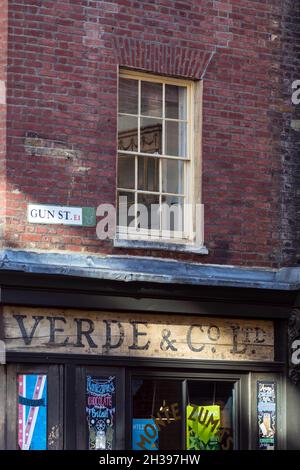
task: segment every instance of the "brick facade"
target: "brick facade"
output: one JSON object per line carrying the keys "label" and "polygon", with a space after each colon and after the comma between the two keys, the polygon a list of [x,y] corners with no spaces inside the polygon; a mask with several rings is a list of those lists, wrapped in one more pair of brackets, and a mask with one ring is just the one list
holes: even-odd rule
{"label": "brick facade", "polygon": [[6,199],[5,195],[6,181],[6,173],[5,169],[6,163],[6,85],[7,79],[6,75],[7,69],[7,20],[8,16],[7,5],[7,0],[1,0],[0,3],[0,202],[1,200],[0,209],[0,247],[2,247],[3,241],[4,218],[5,214],[5,205]]}
{"label": "brick facade", "polygon": [[295,80],[299,80],[299,66],[300,54],[299,50],[300,28],[300,11],[299,2],[290,0],[285,2],[283,13],[282,28],[282,51],[281,66],[283,81],[283,89],[282,108],[277,109],[283,113],[281,115],[277,113],[282,122],[281,133],[282,182],[281,219],[280,238],[282,245],[282,263],[286,265],[293,265],[300,262],[300,161],[299,157],[300,153],[300,106],[285,106],[285,103],[289,103],[290,95],[290,84]]}
{"label": "brick facade", "polygon": [[[97,240],[95,228],[31,225],[26,222],[26,209],[29,202],[97,207],[101,202],[115,204],[116,170],[117,79],[119,66],[179,77],[200,79],[212,51],[216,51],[204,77],[203,116],[203,199],[205,206],[205,244],[209,251],[208,255],[193,255],[147,250],[141,253],[146,255],[191,260],[204,263],[278,267],[297,264],[297,238],[296,179],[300,169],[297,160],[297,134],[291,127],[292,114],[298,112],[291,104],[291,84],[299,69],[299,21],[299,5],[297,1],[270,0],[188,0],[184,1],[162,0],[149,1],[139,0],[98,1],[81,0],[9,0],[8,24],[7,88],[6,219],[3,244],[8,248],[35,250],[60,250],[106,254],[141,254],[140,250],[113,249],[112,242]],[[0,152],[4,151],[5,105],[0,104]],[[0,10],[0,39],[5,30],[5,9]],[[4,183],[1,179],[4,163],[0,153],[0,190],[3,194]],[[3,56],[0,61],[0,82],[5,73]]]}

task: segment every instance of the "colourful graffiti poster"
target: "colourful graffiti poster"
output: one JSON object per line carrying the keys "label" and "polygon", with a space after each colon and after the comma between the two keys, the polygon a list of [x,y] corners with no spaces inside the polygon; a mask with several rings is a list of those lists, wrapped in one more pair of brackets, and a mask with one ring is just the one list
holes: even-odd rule
{"label": "colourful graffiti poster", "polygon": [[275,382],[257,382],[257,408],[258,430],[258,448],[261,450],[275,450],[276,432],[276,386]]}
{"label": "colourful graffiti poster", "polygon": [[116,394],[115,377],[97,377],[87,376],[86,387],[86,412],[88,427],[88,446],[89,450],[114,450],[115,428],[116,402]]}
{"label": "colourful graffiti poster", "polygon": [[20,450],[47,450],[47,375],[24,375],[18,375],[18,442]]}
{"label": "colourful graffiti poster", "polygon": [[159,448],[158,433],[158,429],[154,419],[133,419],[132,432],[132,450],[158,450]]}
{"label": "colourful graffiti poster", "polygon": [[186,430],[187,450],[220,450],[219,434],[221,413],[220,415],[220,406],[216,405],[206,406],[188,405],[186,410],[187,414],[187,426]]}

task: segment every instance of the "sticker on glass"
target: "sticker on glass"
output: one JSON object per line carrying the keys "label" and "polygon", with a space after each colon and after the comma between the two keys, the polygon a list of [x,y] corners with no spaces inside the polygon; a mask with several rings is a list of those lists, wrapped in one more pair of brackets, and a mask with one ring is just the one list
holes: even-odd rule
{"label": "sticker on glass", "polygon": [[186,430],[187,446],[187,450],[220,450],[220,441],[219,436],[221,415],[220,410],[220,406],[216,405],[207,406],[187,405],[187,425]]}
{"label": "sticker on glass", "polygon": [[158,428],[156,424],[154,419],[133,419],[132,432],[132,450],[159,450],[158,437]]}
{"label": "sticker on glass", "polygon": [[275,450],[276,438],[276,384],[273,382],[257,382],[257,407],[258,429],[258,448],[261,450]]}
{"label": "sticker on glass", "polygon": [[18,442],[20,450],[47,450],[47,375],[24,375],[18,375]]}

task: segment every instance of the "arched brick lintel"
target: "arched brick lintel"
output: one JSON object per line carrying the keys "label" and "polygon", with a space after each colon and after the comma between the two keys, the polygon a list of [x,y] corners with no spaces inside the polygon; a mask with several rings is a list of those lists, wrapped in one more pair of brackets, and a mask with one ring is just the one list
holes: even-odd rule
{"label": "arched brick lintel", "polygon": [[126,67],[146,71],[151,73],[198,80],[200,79],[207,63],[214,48],[211,46],[201,50],[183,47],[182,46],[141,41],[133,38],[115,38],[114,43],[114,47],[117,63],[122,67]]}

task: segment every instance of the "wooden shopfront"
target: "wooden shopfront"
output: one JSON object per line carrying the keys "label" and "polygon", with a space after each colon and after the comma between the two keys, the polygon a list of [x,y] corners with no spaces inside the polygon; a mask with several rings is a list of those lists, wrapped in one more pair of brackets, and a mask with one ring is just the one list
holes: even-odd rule
{"label": "wooden shopfront", "polygon": [[7,304],[2,307],[0,331],[7,348],[7,365],[1,366],[0,404],[1,410],[0,442],[4,449],[128,449],[169,450],[192,449],[230,450],[234,449],[285,448],[285,422],[282,414],[285,398],[284,378],[285,365],[283,360],[284,322],[278,315],[255,318],[255,311],[261,312],[259,305],[243,308],[242,304],[220,308],[220,315],[214,303],[197,315],[190,304],[159,299],[138,301],[128,296],[126,302],[118,300],[118,304],[106,296],[92,309],[93,302],[90,295],[85,309],[80,301],[77,306],[62,307],[62,297],[51,306],[41,305]]}

